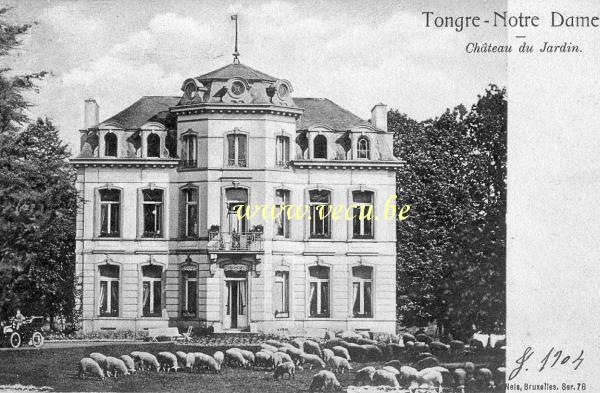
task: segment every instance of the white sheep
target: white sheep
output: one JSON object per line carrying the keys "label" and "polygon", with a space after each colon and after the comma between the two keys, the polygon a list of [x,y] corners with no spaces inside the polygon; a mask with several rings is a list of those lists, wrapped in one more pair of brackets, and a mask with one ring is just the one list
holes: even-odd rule
{"label": "white sheep", "polygon": [[120,358],[125,364],[127,368],[127,369],[130,373],[134,373],[136,370],[135,363],[133,359],[133,358],[128,355],[121,355]]}
{"label": "white sheep", "polygon": [[399,375],[400,373],[400,371],[396,368],[392,366],[385,366],[381,368],[381,369],[389,372],[395,375]]}
{"label": "white sheep", "polygon": [[300,361],[300,356],[304,353],[303,350],[297,348],[293,346],[289,345],[290,346],[285,346],[281,348],[277,351],[282,352],[283,352],[289,355],[296,364]]}
{"label": "white sheep", "polygon": [[240,352],[244,358],[248,361],[249,365],[253,364],[255,360],[255,357],[253,352],[247,350],[241,349],[239,349]]}
{"label": "white sheep", "polygon": [[278,348],[283,346],[284,344],[278,340],[270,339],[265,342],[265,343],[274,347]]}
{"label": "white sheep", "polygon": [[334,356],[334,352],[332,350],[328,349],[323,349],[323,359],[326,363]]}
{"label": "white sheep", "polygon": [[157,359],[159,362],[161,368],[166,372],[170,370],[174,371],[178,371],[179,368],[177,356],[172,353],[164,351],[166,352],[159,352],[157,355]]}
{"label": "white sheep", "polygon": [[260,346],[262,350],[266,349],[272,352],[277,352],[278,349],[279,348],[265,343],[261,343]]}
{"label": "white sheep", "polygon": [[442,391],[443,379],[442,374],[438,371],[431,368],[427,368],[422,370],[418,373],[416,381],[412,382],[411,388],[412,390],[417,389],[430,389],[428,390],[437,389],[439,393]]}
{"label": "white sheep", "polygon": [[331,371],[327,370],[322,370],[313,376],[311,384],[309,388],[309,392],[312,393],[318,390],[320,391],[337,390],[342,390],[341,386],[335,375]]}
{"label": "white sheep", "polygon": [[373,384],[376,386],[389,386],[399,388],[399,384],[396,378],[396,376],[388,371],[381,369],[376,370],[373,376]]}
{"label": "white sheep", "polygon": [[303,350],[304,344],[305,339],[299,337],[292,340],[292,345],[295,347]]}
{"label": "white sheep", "polygon": [[346,371],[352,370],[352,368],[349,363],[345,358],[337,356],[332,356],[327,363],[331,368],[336,370],[336,372],[340,372],[342,375]]}
{"label": "white sheep", "polygon": [[263,367],[271,367],[272,365],[272,355],[269,353],[262,351],[258,351],[260,352],[255,353],[255,365]]}
{"label": "white sheep", "polygon": [[416,381],[418,375],[418,371],[414,368],[409,366],[401,366],[399,370],[399,378],[398,376],[399,381],[402,385],[402,387],[406,387],[410,386],[413,382],[414,381]]}
{"label": "white sheep", "polygon": [[248,362],[238,348],[231,348],[226,350],[225,355],[227,360],[229,364],[236,364],[243,367],[248,367]]}
{"label": "white sheep", "polygon": [[175,357],[176,355],[178,362],[178,366],[179,364],[180,368],[189,369],[188,360],[188,354],[182,351],[179,351],[175,352]]}
{"label": "white sheep", "polygon": [[112,376],[117,377],[119,374],[124,375],[130,375],[126,365],[121,359],[110,356],[106,357],[107,368],[106,372],[112,374]]}
{"label": "white sheep", "polygon": [[[136,355],[139,360],[142,364],[142,368],[146,370],[155,369],[153,370],[157,371],[160,369],[160,365],[157,359],[154,355],[147,352],[137,352],[135,355]],[[135,359],[137,358],[133,356],[134,354],[132,352],[131,356]]]}
{"label": "white sheep", "polygon": [[197,367],[204,367],[211,371],[216,372],[214,373],[220,372],[221,368],[215,359],[211,356],[201,352],[194,353],[195,357],[194,365]]}
{"label": "white sheep", "polygon": [[186,367],[189,371],[193,371],[193,370],[195,366],[195,362],[196,358],[195,353],[188,353],[186,356],[186,362],[185,360]]}
{"label": "white sheep", "polygon": [[290,362],[285,362],[281,364],[280,364],[275,368],[274,375],[274,380],[278,380],[281,376],[282,379],[285,374],[289,375],[289,379],[294,378],[295,380],[295,367],[294,363]]}
{"label": "white sheep", "polygon": [[301,355],[301,360],[302,364],[306,364],[306,362],[309,366],[309,369],[311,369],[315,366],[321,368],[325,368],[325,364],[321,358],[318,355],[306,353]]}
{"label": "white sheep", "polygon": [[339,346],[334,346],[332,349],[334,355],[346,358],[349,361],[351,361],[351,358],[348,351],[345,347]]}
{"label": "white sheep", "polygon": [[89,355],[89,358],[93,359],[102,369],[105,373],[107,368],[106,360],[106,356],[100,353],[94,352]]}
{"label": "white sheep", "polygon": [[213,355],[213,357],[217,363],[219,367],[219,370],[222,366],[224,361],[225,356],[223,352],[221,351],[216,351]]}
{"label": "white sheep", "polygon": [[353,384],[356,386],[360,386],[364,385],[369,386],[373,383],[373,376],[376,370],[373,366],[368,366],[362,368],[356,372],[355,377]]}
{"label": "white sheep", "polygon": [[80,360],[79,365],[79,377],[82,378],[88,373],[99,378],[99,379],[103,380],[105,376],[104,372],[97,362],[93,359],[89,357],[85,357]]}

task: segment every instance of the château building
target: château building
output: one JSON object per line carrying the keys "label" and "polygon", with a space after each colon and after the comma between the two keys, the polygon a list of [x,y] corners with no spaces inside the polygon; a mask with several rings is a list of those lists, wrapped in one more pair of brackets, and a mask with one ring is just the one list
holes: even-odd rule
{"label": "ch\u00e2teau building", "polygon": [[[182,81],[182,96],[145,96],[115,115],[99,123],[99,106],[93,99],[85,100],[85,127],[81,131],[81,153],[71,161],[77,169],[77,187],[84,201],[77,217],[77,274],[82,288],[81,305],[84,333],[105,330],[139,330],[161,327],[213,326],[216,331],[247,330],[253,331],[314,332],[324,329],[360,329],[393,333],[396,321],[396,233],[394,220],[369,220],[357,214],[350,220],[319,216],[318,205],[354,206],[353,212],[372,205],[374,214],[380,217],[390,196],[395,195],[395,169],[400,163],[393,155],[393,138],[387,127],[387,107],[381,103],[373,106],[371,120],[365,121],[326,98],[294,98],[292,84],[239,63],[238,59],[220,69]],[[307,216],[298,220],[276,210],[276,217],[239,217],[236,209],[258,205],[306,207]]]}

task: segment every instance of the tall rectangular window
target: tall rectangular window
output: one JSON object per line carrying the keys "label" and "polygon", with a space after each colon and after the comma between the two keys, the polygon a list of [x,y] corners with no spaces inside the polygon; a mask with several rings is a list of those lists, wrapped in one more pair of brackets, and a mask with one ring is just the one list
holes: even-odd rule
{"label": "tall rectangular window", "polygon": [[117,189],[103,189],[99,190],[100,202],[100,229],[99,237],[120,237],[120,203],[121,192]]}
{"label": "tall rectangular window", "polygon": [[142,203],[143,207],[142,211],[143,219],[143,230],[142,237],[164,237],[163,228],[163,190],[153,189],[146,189],[142,191]]}
{"label": "tall rectangular window", "polygon": [[313,266],[309,268],[309,313],[311,317],[330,317],[329,298],[329,268],[322,266]]}
{"label": "tall rectangular window", "polygon": [[100,278],[99,283],[99,311],[98,315],[101,317],[119,317],[119,267],[114,265],[103,265],[99,267],[99,274]]}
{"label": "tall rectangular window", "polygon": [[276,166],[281,167],[288,167],[289,163],[290,145],[288,137],[282,136],[276,136]]}
{"label": "tall rectangular window", "polygon": [[197,139],[196,135],[186,135],[183,137],[182,156],[182,161],[181,165],[185,168],[192,168],[197,166]]}
{"label": "tall rectangular window", "polygon": [[275,232],[276,236],[280,236],[286,238],[290,238],[290,224],[289,219],[287,215],[287,208],[285,207],[289,205],[289,191],[281,189],[277,189],[275,197],[275,207],[278,214],[276,220],[275,219],[276,230]]}
{"label": "tall rectangular window", "polygon": [[353,293],[353,317],[363,317],[368,318],[372,317],[372,268],[367,266],[352,267]]}
{"label": "tall rectangular window", "polygon": [[289,272],[285,271],[275,271],[275,278],[273,296],[273,300],[274,314],[276,318],[278,317],[280,318],[289,317]]}
{"label": "tall rectangular window", "polygon": [[181,226],[182,230],[182,235],[185,237],[196,237],[198,234],[198,190],[195,188],[187,188],[182,190],[182,210],[180,216],[183,221]]}
{"label": "tall rectangular window", "polygon": [[198,270],[196,265],[191,264],[182,266],[182,316],[187,317],[194,317],[197,315],[198,291]]}
{"label": "tall rectangular window", "polygon": [[162,266],[150,265],[148,266],[142,266],[142,272],[143,276],[142,283],[142,301],[143,317],[160,317],[162,314],[161,310],[162,294]]}
{"label": "tall rectangular window", "polygon": [[369,191],[353,191],[352,194],[354,208],[353,211],[353,238],[358,239],[373,239],[373,218],[374,220],[373,211],[374,207],[373,204],[374,194]]}
{"label": "tall rectangular window", "polygon": [[330,218],[331,200],[330,192],[325,190],[311,190],[309,193],[310,217],[310,238],[330,238],[331,232],[330,233],[331,222]]}
{"label": "tall rectangular window", "polygon": [[246,135],[242,134],[227,134],[228,158],[228,166],[243,167],[247,167],[247,139]]}

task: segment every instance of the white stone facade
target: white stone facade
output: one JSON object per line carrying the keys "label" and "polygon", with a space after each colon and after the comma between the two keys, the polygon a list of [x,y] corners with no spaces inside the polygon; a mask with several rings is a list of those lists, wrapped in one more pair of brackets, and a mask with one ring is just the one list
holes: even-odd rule
{"label": "white stone facade", "polygon": [[[83,131],[82,154],[72,161],[78,170],[78,187],[85,202],[77,219],[77,275],[81,278],[83,330],[87,332],[103,330],[141,330],[154,327],[214,326],[216,331],[241,330],[299,333],[330,329],[364,329],[387,332],[396,331],[396,221],[383,219],[386,202],[395,192],[395,169],[400,161],[390,156],[393,138],[388,132],[349,116],[346,124],[331,126],[321,120],[332,114],[327,107],[318,113],[321,100],[291,99],[291,84],[262,74],[252,79],[243,72],[226,80],[223,75],[193,78],[194,84],[181,100],[146,97],[139,107],[155,107],[169,116],[140,115],[138,124],[130,124],[141,109],[133,105],[125,116],[117,116]],[[228,212],[236,205],[273,205],[280,202],[285,197],[285,203],[302,207],[327,196],[331,205],[349,206],[356,201],[371,203],[378,220],[370,222],[290,220],[282,224],[257,216],[242,222]],[[254,91],[262,86],[278,88],[283,83],[288,88],[266,102],[257,102],[252,93],[235,102],[212,99],[216,87]],[[324,149],[314,143],[325,140],[327,157],[321,159]],[[317,114],[317,123],[306,126],[309,117]],[[381,123],[381,104],[375,107]],[[244,88],[231,85],[242,79]],[[301,102],[313,105],[310,110],[302,107]]]}

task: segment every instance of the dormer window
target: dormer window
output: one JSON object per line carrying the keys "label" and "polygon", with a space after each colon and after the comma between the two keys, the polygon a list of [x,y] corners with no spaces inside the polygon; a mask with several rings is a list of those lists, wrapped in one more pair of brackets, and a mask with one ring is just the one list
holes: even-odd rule
{"label": "dormer window", "polygon": [[107,157],[117,157],[118,142],[115,134],[111,132],[108,132],[104,137],[104,145],[105,143],[104,155]]}
{"label": "dormer window", "polygon": [[370,157],[370,146],[369,141],[367,137],[362,136],[358,139],[357,146],[357,158],[360,159],[369,159]]}
{"label": "dormer window", "polygon": [[160,138],[157,134],[153,133],[147,137],[147,157],[156,157],[156,158],[160,157]]}
{"label": "dormer window", "polygon": [[313,144],[313,157],[317,159],[327,159],[327,139],[324,135],[319,135],[315,137]]}
{"label": "dormer window", "polygon": [[231,93],[236,96],[238,96],[244,93],[245,89],[245,87],[243,83],[239,81],[236,81],[232,83],[231,88]]}

